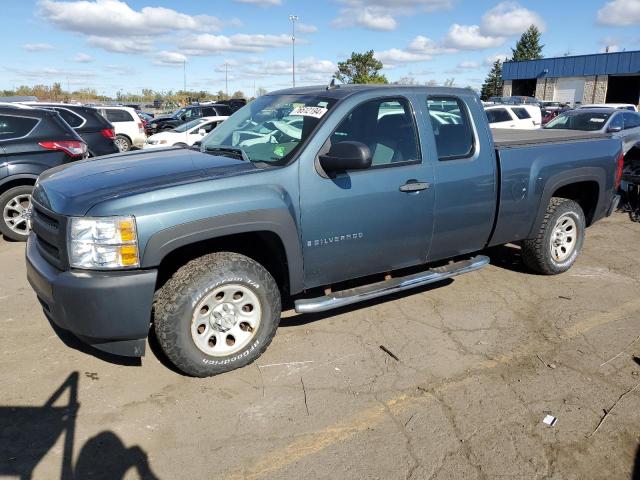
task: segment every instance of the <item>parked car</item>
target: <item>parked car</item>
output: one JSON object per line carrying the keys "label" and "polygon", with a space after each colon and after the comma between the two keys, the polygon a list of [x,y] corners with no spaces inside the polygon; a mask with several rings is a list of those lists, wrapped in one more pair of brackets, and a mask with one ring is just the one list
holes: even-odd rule
{"label": "parked car", "polygon": [[28,212],[31,194],[38,175],[49,168],[86,157],[88,151],[86,145],[77,133],[54,110],[30,108],[23,106],[0,106],[0,214],[0,233],[10,240],[25,241],[29,231],[29,216]]}
{"label": "parked car", "polygon": [[82,105],[61,103],[25,102],[25,104],[34,107],[51,109],[59,113],[62,118],[73,128],[87,145],[90,157],[113,154],[119,151],[114,142],[115,138],[114,126],[101,116],[95,108]]}
{"label": "parked car", "polygon": [[542,121],[540,107],[532,105],[493,105],[484,107],[485,113],[491,128],[535,129],[540,127]]}
{"label": "parked car", "polygon": [[632,148],[640,143],[640,114],[635,112],[610,108],[579,108],[579,109],[568,111],[560,115],[546,125],[544,129],[567,130],[576,130],[606,133],[612,134],[613,137],[621,139],[623,147],[623,153],[626,154]]}
{"label": "parked car", "polygon": [[231,98],[231,99],[219,101],[218,103],[221,104],[227,105],[231,108],[232,112],[234,112],[238,110],[247,104],[247,100],[242,98],[238,99],[239,98]]}
{"label": "parked car", "polygon": [[151,132],[156,133],[165,130],[170,130],[189,121],[193,120],[197,118],[215,116],[230,116],[233,112],[231,108],[227,105],[221,104],[205,104],[201,105],[191,105],[180,109],[169,116],[163,117],[158,116],[149,122]]}
{"label": "parked car", "polygon": [[146,138],[145,128],[141,119],[133,108],[116,106],[112,107],[98,107],[98,110],[103,117],[113,124],[115,132],[115,142],[116,146],[120,152],[124,152],[128,151],[133,147],[140,148],[144,145]]}
{"label": "parked car", "polygon": [[610,108],[623,110],[627,110],[635,112],[638,112],[637,106],[632,104],[616,103],[605,103],[601,104],[588,104],[582,105],[577,108],[583,109],[606,108]]}
{"label": "parked car", "polygon": [[508,104],[518,105],[525,104],[532,104],[540,106],[540,100],[534,97],[526,96],[512,96],[510,97],[503,97],[501,103]]}
{"label": "parked car", "polygon": [[572,109],[568,107],[560,107],[562,108],[548,110],[544,109],[541,110],[542,118],[541,122],[543,126],[545,125],[562,113]]}
{"label": "parked car", "polygon": [[[200,151],[177,148],[127,153],[99,161],[54,168],[41,176],[33,196],[34,224],[27,246],[27,276],[52,322],[99,349],[122,355],[142,356],[151,322],[160,346],[175,367],[193,376],[210,376],[249,364],[261,355],[272,341],[280,320],[282,298],[292,299],[298,313],[320,312],[443,280],[484,267],[490,260],[477,252],[489,247],[518,241],[526,266],[541,274],[558,274],[570,269],[581,251],[587,227],[611,213],[617,204],[622,165],[620,140],[588,132],[493,130],[493,137],[478,97],[468,89],[362,85],[286,89],[259,97],[225,121],[203,140]],[[460,112],[457,124],[431,121],[430,106],[438,112]],[[256,142],[253,132],[269,133]],[[302,129],[283,127],[302,121]]]}
{"label": "parked car", "polygon": [[202,140],[204,136],[208,134],[228,117],[203,117],[191,121],[181,125],[172,130],[168,130],[152,135],[147,138],[143,148],[148,149],[173,146],[178,146],[183,147],[192,146],[197,142]]}

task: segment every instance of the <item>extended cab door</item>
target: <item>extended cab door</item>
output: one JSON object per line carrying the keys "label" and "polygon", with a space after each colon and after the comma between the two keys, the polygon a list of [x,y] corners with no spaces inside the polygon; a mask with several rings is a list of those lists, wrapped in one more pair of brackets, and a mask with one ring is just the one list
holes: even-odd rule
{"label": "extended cab door", "polygon": [[[423,160],[414,109],[408,96],[390,96],[343,104],[316,135],[323,135],[321,148],[312,153],[316,156],[300,163],[300,187],[301,233],[304,258],[305,282],[306,287],[319,286],[418,264],[425,261],[433,223],[433,182],[431,165]],[[330,176],[322,170],[317,155],[328,151],[331,145],[343,141],[358,141],[368,146],[372,154],[372,165],[369,169],[349,171]]]}
{"label": "extended cab door", "polygon": [[[488,240],[492,230],[497,202],[497,166],[490,129],[485,121],[482,107],[477,97],[470,95],[463,97],[448,94],[429,96],[425,95],[421,97],[423,120],[431,124],[433,136],[429,138],[429,149],[423,154],[434,163],[434,191],[435,195],[433,236],[428,257],[429,262],[481,250]],[[442,125],[432,113],[445,111],[454,117],[450,123]]]}

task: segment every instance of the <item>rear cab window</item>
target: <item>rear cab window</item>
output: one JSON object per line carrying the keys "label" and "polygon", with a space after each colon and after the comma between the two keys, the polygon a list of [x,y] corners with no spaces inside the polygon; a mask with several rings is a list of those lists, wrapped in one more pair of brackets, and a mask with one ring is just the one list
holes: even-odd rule
{"label": "rear cab window", "polygon": [[[456,97],[444,96],[431,96],[427,98],[427,107],[432,126],[436,144],[436,148],[439,160],[444,161],[467,158],[473,156],[475,149],[475,139],[473,128],[468,110],[466,106],[462,100]],[[445,113],[453,118],[451,123],[441,123],[437,116],[441,113]]]}
{"label": "rear cab window", "polygon": [[7,115],[0,115],[0,141],[19,138],[26,136],[35,128],[39,121],[37,118],[17,116]]}

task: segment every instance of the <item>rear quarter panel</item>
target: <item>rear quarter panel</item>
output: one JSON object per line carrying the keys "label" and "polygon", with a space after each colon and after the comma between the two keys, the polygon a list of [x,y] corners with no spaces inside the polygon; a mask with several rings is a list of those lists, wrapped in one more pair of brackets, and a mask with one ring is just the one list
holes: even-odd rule
{"label": "rear quarter panel", "polygon": [[598,206],[594,218],[601,218],[609,205],[609,201],[613,195],[616,165],[621,146],[618,140],[612,138],[540,145],[503,148],[497,151],[501,174],[501,182],[499,208],[495,231],[490,242],[490,246],[531,238],[545,211],[549,201],[557,189],[565,185],[585,181],[597,181],[599,188]]}

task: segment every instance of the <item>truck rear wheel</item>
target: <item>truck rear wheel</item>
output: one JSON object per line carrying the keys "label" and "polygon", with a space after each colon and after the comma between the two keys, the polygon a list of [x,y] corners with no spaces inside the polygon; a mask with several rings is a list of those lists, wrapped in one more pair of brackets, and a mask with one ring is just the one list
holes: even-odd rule
{"label": "truck rear wheel", "polygon": [[161,348],[174,365],[183,372],[191,376],[206,377],[233,370],[251,363],[261,355],[272,341],[279,323],[281,311],[281,301],[279,289],[271,274],[261,265],[246,256],[228,252],[207,254],[190,262],[177,271],[172,277],[156,294],[154,305],[154,328]]}
{"label": "truck rear wheel", "polygon": [[535,238],[522,241],[522,255],[525,265],[536,272],[549,275],[559,274],[568,270],[574,263],[583,246],[586,222],[583,210],[577,202],[563,198],[553,197],[550,201],[546,212]]}

